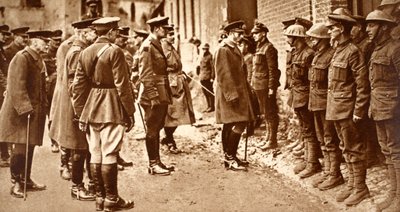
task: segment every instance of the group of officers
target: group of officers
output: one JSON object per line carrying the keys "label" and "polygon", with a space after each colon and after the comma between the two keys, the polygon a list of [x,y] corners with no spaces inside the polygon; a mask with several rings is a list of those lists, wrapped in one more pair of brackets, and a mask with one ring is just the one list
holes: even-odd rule
{"label": "group of officers", "polygon": [[[390,186],[385,199],[377,204],[378,210],[391,211],[400,211],[400,136],[398,128],[400,119],[399,91],[400,87],[400,46],[398,24],[400,17],[400,0],[383,0],[377,9],[368,14],[366,18],[352,15],[348,9],[338,8],[328,15],[328,22],[316,24],[301,18],[283,22],[285,26],[284,33],[291,48],[287,53],[286,70],[287,81],[284,88],[289,90],[288,103],[294,110],[300,124],[300,139],[306,149],[305,160],[295,166],[294,171],[301,178],[306,178],[320,172],[322,167],[318,159],[323,158],[323,174],[314,179],[313,185],[323,191],[347,183],[336,195],[337,202],[344,202],[348,206],[353,206],[370,197],[370,193],[366,183],[367,167],[372,164],[367,159],[377,158],[380,149],[385,158]],[[243,21],[236,21],[225,26],[220,46],[216,50],[214,61],[216,77],[216,122],[222,124],[222,143],[225,156],[225,167],[238,171],[246,170],[247,163],[236,157],[238,142],[248,123],[255,120],[255,109],[250,100],[255,96],[258,101],[260,115],[266,120],[267,133],[266,142],[262,149],[272,149],[277,147],[276,135],[278,119],[276,101],[276,94],[280,72],[277,66],[277,51],[267,38],[268,29],[264,24],[257,22],[251,31],[252,37],[244,36]],[[348,173],[346,183],[339,167],[344,158]],[[257,43],[253,54],[249,54],[247,48],[251,46],[251,37]]]}
{"label": "group of officers", "polygon": [[[10,157],[10,170],[12,182],[11,195],[18,198],[24,197],[23,186],[30,190],[43,190],[47,187],[33,181],[30,177],[34,147],[42,144],[46,115],[50,123],[48,136],[60,145],[62,167],[69,170],[67,163],[71,159],[71,196],[76,199],[95,201],[96,210],[110,211],[135,207],[133,201],[119,197],[117,180],[119,155],[125,132],[129,132],[135,124],[134,112],[143,108],[146,147],[149,160],[148,173],[155,175],[169,175],[175,168],[162,163],[160,156],[160,131],[164,129],[166,136],[161,143],[166,144],[172,153],[178,152],[173,135],[178,125],[194,123],[195,119],[186,75],[183,71],[179,53],[174,46],[175,41],[174,28],[168,21],[168,17],[157,17],[147,21],[151,31],[134,30],[139,38],[133,57],[126,44],[129,34],[129,28],[118,27],[119,17],[89,17],[84,20],[71,23],[75,34],[61,43],[60,32],[43,30],[30,32],[28,28],[18,28],[10,31],[7,25],[0,26],[0,60],[4,98],[0,114],[0,141],[12,143],[11,158],[8,154],[7,145],[1,143],[1,156],[3,161]],[[356,205],[371,195],[366,184],[367,156],[367,142],[374,142],[373,135],[362,131],[375,132],[388,168],[390,188],[384,201],[378,204],[379,209],[389,211],[400,211],[400,136],[396,127],[399,123],[399,101],[400,43],[395,33],[400,13],[400,1],[384,0],[378,9],[368,14],[366,18],[352,15],[347,9],[339,8],[328,15],[328,23],[311,24],[303,19],[286,22],[284,33],[291,48],[288,52],[286,71],[287,81],[285,86],[290,92],[288,104],[292,107],[300,122],[301,140],[306,148],[306,160],[295,167],[295,172],[302,178],[307,178],[321,171],[320,153],[323,159],[323,173],[313,184],[321,190],[327,190],[346,183],[344,188],[339,191],[336,200],[350,206]],[[207,71],[207,79],[213,84],[214,75],[215,101],[207,99],[209,110],[215,110],[216,123],[223,124],[221,136],[225,168],[236,171],[246,171],[248,163],[237,158],[237,152],[242,133],[247,129],[247,136],[251,135],[248,124],[256,120],[256,114],[252,99],[256,98],[260,117],[265,120],[267,131],[266,142],[263,149],[278,148],[277,133],[279,121],[277,99],[277,90],[279,86],[278,52],[266,36],[270,30],[263,24],[257,21],[251,31],[252,37],[244,37],[244,21],[235,21],[226,25],[213,58],[208,51],[209,45],[203,45],[204,53],[200,65],[200,72]],[[343,157],[348,171],[347,183],[343,177],[339,167]],[[85,160],[89,182],[86,189],[83,178]],[[256,42],[254,54],[249,56],[247,47],[251,46],[252,40]],[[14,39],[4,51],[5,37],[12,35]],[[140,104],[135,110],[135,89],[139,90],[137,97]],[[356,38],[351,36],[365,30],[365,35]],[[7,53],[16,48],[10,57]],[[207,85],[211,93],[212,86]]]}

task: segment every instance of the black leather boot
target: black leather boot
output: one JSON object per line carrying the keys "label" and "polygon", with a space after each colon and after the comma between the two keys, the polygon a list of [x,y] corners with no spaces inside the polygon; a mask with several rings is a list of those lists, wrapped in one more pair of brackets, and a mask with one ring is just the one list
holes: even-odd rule
{"label": "black leather boot", "polygon": [[124,209],[129,209],[134,207],[134,202],[129,200],[127,201],[118,196],[118,186],[117,179],[118,181],[117,174],[118,176],[117,164],[102,164],[101,170],[103,179],[104,181],[104,186],[106,194],[106,197],[104,203],[104,211],[112,211]]}
{"label": "black leather boot", "polygon": [[95,203],[96,211],[102,211],[104,208],[104,203],[105,193],[104,186],[101,169],[101,164],[93,163],[91,163],[90,166],[91,171],[93,179],[93,181],[95,189]]}
{"label": "black leather boot", "polygon": [[24,166],[24,156],[20,154],[12,154],[10,160],[10,166],[11,180],[13,184],[12,188],[11,186],[10,194],[14,197],[19,198],[23,198],[23,184],[21,184],[21,177],[22,169]]}

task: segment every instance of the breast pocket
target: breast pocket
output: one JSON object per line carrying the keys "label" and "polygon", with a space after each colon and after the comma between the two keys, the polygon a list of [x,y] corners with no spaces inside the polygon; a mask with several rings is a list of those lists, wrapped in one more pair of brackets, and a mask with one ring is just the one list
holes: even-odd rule
{"label": "breast pocket", "polygon": [[374,58],[372,62],[373,68],[373,75],[374,75],[376,79],[380,79],[389,80],[397,79],[397,77],[398,77],[396,72],[395,69],[391,70],[390,67],[391,62],[389,57],[376,57],[378,58]]}
{"label": "breast pocket", "polygon": [[348,74],[348,63],[346,62],[334,62],[332,65],[332,80],[336,81],[340,81],[345,82],[347,80]]}
{"label": "breast pocket", "polygon": [[265,55],[261,53],[256,53],[254,57],[253,58],[253,63],[256,65],[263,65],[261,64],[265,63]]}
{"label": "breast pocket", "polygon": [[314,65],[313,65],[309,72],[309,73],[308,77],[309,81],[314,82],[322,82],[327,81],[328,70],[329,64],[316,64]]}
{"label": "breast pocket", "polygon": [[305,61],[294,61],[292,64],[292,69],[293,67],[292,73],[293,77],[298,79],[300,78],[307,77],[308,72],[307,71],[307,67]]}

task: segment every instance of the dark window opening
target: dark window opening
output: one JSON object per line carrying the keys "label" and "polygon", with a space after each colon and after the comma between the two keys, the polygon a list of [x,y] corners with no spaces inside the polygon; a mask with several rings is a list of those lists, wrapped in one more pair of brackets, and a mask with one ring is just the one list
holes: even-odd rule
{"label": "dark window opening", "polygon": [[135,22],[135,4],[133,3],[131,3],[130,11],[131,13],[131,21],[134,22]]}
{"label": "dark window opening", "polygon": [[41,0],[26,0],[26,6],[29,7],[42,7],[42,5]]}

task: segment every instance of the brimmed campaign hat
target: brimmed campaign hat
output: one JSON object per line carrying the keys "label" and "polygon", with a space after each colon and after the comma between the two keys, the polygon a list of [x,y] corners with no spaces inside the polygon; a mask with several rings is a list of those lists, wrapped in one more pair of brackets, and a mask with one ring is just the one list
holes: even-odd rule
{"label": "brimmed campaign hat", "polygon": [[235,21],[228,24],[224,27],[224,30],[229,33],[230,32],[232,31],[235,32],[243,33],[244,31],[244,21],[242,20],[238,20],[240,21]]}
{"label": "brimmed campaign hat", "polygon": [[336,8],[332,13],[328,15],[328,24],[327,22],[326,26],[332,26],[338,23],[345,23],[353,25],[357,23],[356,21],[351,14],[351,13],[348,9],[344,8]]}

